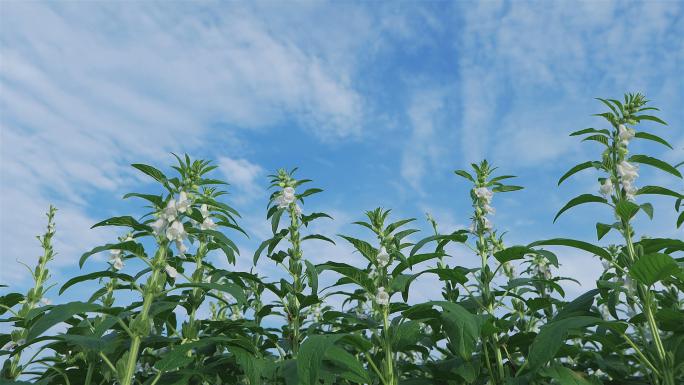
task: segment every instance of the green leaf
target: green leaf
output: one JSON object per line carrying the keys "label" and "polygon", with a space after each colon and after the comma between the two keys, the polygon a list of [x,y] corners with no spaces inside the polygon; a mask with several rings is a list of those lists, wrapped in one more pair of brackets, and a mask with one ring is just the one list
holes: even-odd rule
{"label": "green leaf", "polygon": [[494,257],[502,264],[509,261],[516,260],[524,258],[525,255],[535,251],[525,246],[521,246],[513,246],[500,251],[494,253]]}
{"label": "green leaf", "polygon": [[148,165],[142,164],[132,164],[131,166],[141,171],[161,183],[165,185],[167,184],[167,179],[165,175],[159,170],[154,167]]}
{"label": "green leaf", "polygon": [[467,171],[463,170],[455,170],[454,173],[474,183],[475,183],[475,180],[473,178]]}
{"label": "green leaf", "polygon": [[629,221],[639,211],[640,207],[633,202],[629,201],[621,200],[616,204],[615,209],[619,217],[625,221]]}
{"label": "green leaf", "polygon": [[581,329],[602,322],[600,318],[585,316],[575,316],[562,319],[548,323],[541,328],[539,333],[535,338],[530,347],[528,358],[529,369],[533,371],[539,368],[554,358],[565,340],[571,329]]}
{"label": "green leaf", "polygon": [[146,257],[143,246],[139,244],[134,241],[127,241],[120,243],[112,244],[108,244],[101,246],[96,247],[82,255],[79,260],[79,267],[82,267],[86,260],[91,256],[97,253],[108,250],[114,250],[114,249],[131,252],[130,253],[139,257]]}
{"label": "green leaf", "polygon": [[557,220],[560,215],[569,209],[576,206],[587,203],[602,203],[607,204],[607,200],[605,198],[590,194],[582,194],[572,199],[562,208],[559,211],[554,218],[553,223]]}
{"label": "green leaf", "polygon": [[658,195],[671,196],[677,198],[684,198],[684,195],[681,194],[663,187],[657,186],[652,186],[644,186],[637,191],[636,195]]}
{"label": "green leaf", "polygon": [[122,216],[120,217],[113,217],[100,222],[92,226],[91,228],[99,227],[104,226],[114,226],[129,227],[137,231],[143,231],[150,232],[151,228],[148,226],[140,223],[132,217],[128,216]]}
{"label": "green leaf", "polygon": [[309,261],[308,260],[304,260],[305,263],[307,267],[306,270],[306,274],[308,278],[308,283],[312,290],[313,295],[318,293],[318,271],[316,267]]}
{"label": "green leaf", "polygon": [[648,286],[650,286],[661,280],[678,273],[680,269],[676,261],[669,255],[661,253],[645,254],[635,262],[630,268],[629,273],[636,280]]}
{"label": "green leaf", "polygon": [[465,360],[470,360],[476,345],[480,338],[480,325],[474,315],[458,304],[444,301],[432,301],[427,304],[443,307],[440,316],[442,324],[451,344],[461,357]]}
{"label": "green leaf", "polygon": [[639,206],[642,211],[652,220],[653,218],[653,214],[654,210],[652,204],[648,203],[645,203]]}
{"label": "green leaf", "polygon": [[667,123],[661,119],[657,117],[648,115],[639,115],[637,116],[632,116],[638,121],[645,120],[654,121],[664,125],[667,125]]}
{"label": "green leaf", "polygon": [[596,135],[592,135],[584,138],[582,141],[596,141],[608,147],[609,146],[608,141],[609,143],[609,139],[608,136],[598,134]]}
{"label": "green leaf", "polygon": [[128,275],[119,273],[109,270],[100,271],[75,277],[66,282],[60,289],[59,292],[60,295],[67,289],[77,283],[100,278],[106,277],[120,279],[124,281],[129,282],[133,281],[133,277]]}
{"label": "green leaf", "polygon": [[572,370],[561,365],[556,365],[540,369],[540,374],[545,377],[549,377],[556,380],[559,385],[594,385],[594,383],[588,380],[580,373]]}
{"label": "green leaf", "polygon": [[676,223],[676,227],[679,228],[684,222],[684,210],[679,216]]}
{"label": "green leaf", "polygon": [[590,161],[586,161],[588,162],[581,163],[573,167],[567,172],[559,179],[558,184],[559,185],[565,180],[576,173],[583,170],[593,167],[598,169],[601,165],[600,162]]}
{"label": "green leaf", "polygon": [[601,240],[612,228],[613,230],[613,225],[611,225],[600,223],[596,223],[597,240]]}
{"label": "green leaf", "polygon": [[466,230],[458,230],[451,234],[445,235],[434,235],[423,239],[416,243],[412,249],[409,255],[413,255],[417,252],[426,244],[433,241],[444,242],[449,242],[447,241],[462,243],[466,241],[468,236]]}
{"label": "green leaf", "polygon": [[610,134],[610,131],[605,129],[585,128],[587,129],[584,129],[572,132],[569,136],[577,136],[589,133],[598,133],[608,135]]}
{"label": "green leaf", "polygon": [[338,235],[342,238],[346,240],[354,246],[369,262],[373,262],[377,256],[378,250],[373,247],[367,242],[351,237],[343,235]]}
{"label": "green leaf", "polygon": [[302,344],[297,359],[297,370],[300,385],[313,385],[318,384],[319,374],[322,369],[323,360],[327,351],[344,335],[338,334],[336,335],[310,335]]}
{"label": "green leaf", "polygon": [[161,208],[163,205],[163,200],[162,196],[158,195],[149,194],[135,193],[128,193],[123,196],[123,200],[132,197],[136,197],[141,198],[150,202],[158,208]]}
{"label": "green leaf", "polygon": [[100,310],[101,306],[93,303],[75,302],[70,302],[65,304],[53,306],[50,310],[37,320],[29,329],[27,336],[27,340],[30,341],[39,336],[50,328],[75,316],[73,315]]}
{"label": "green leaf", "polygon": [[578,316],[585,315],[589,312],[594,301],[594,297],[599,294],[600,290],[598,289],[593,289],[584,293],[572,301],[564,305],[561,309],[553,319],[555,321],[573,316]]}
{"label": "green leaf", "polygon": [[509,192],[516,191],[524,189],[525,188],[521,186],[507,185],[501,185],[493,188],[492,189],[493,192]]}
{"label": "green leaf", "polygon": [[427,261],[433,259],[445,256],[445,253],[427,253],[423,254],[418,254],[412,255],[406,260],[401,262],[394,268],[392,272],[392,276],[396,276],[408,268],[412,268],[416,264]]}
{"label": "green leaf", "polygon": [[602,98],[595,98],[598,100],[602,102],[611,109],[616,116],[619,116],[620,114],[616,108],[608,101]]}
{"label": "green leaf", "polygon": [[243,289],[239,286],[235,284],[229,283],[220,283],[208,282],[194,283],[190,282],[188,283],[182,283],[176,284],[173,288],[169,289],[169,291],[186,288],[198,288],[203,289],[206,291],[215,290],[227,293],[234,297],[239,303],[246,303],[246,296]]}
{"label": "green leaf", "polygon": [[542,240],[534,242],[528,245],[528,247],[543,246],[564,246],[571,247],[583,250],[591,253],[605,259],[611,259],[611,255],[604,249],[598,246],[582,241],[570,239],[562,238],[553,238],[555,239]]}
{"label": "green leaf", "polygon": [[637,132],[635,135],[636,138],[640,138],[642,139],[654,141],[662,144],[670,148],[671,149],[673,149],[669,142],[668,142],[662,138],[656,135],[645,132]]}
{"label": "green leaf", "polygon": [[327,237],[320,234],[311,234],[301,238],[301,241],[312,239],[316,239],[325,241],[333,244],[334,246],[335,244],[335,242],[331,239]]}
{"label": "green leaf", "polygon": [[681,173],[673,166],[668,163],[661,160],[644,155],[634,155],[629,158],[630,162],[640,163],[652,166],[667,172],[676,176],[682,178]]}

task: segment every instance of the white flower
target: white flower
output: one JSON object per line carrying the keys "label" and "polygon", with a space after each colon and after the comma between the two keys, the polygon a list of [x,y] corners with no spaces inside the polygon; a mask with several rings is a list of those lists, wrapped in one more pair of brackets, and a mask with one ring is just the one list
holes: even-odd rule
{"label": "white flower", "polygon": [[177,276],[177,271],[173,266],[167,265],[165,266],[165,270],[169,277],[173,278],[174,280]]}
{"label": "white flower", "polygon": [[294,212],[295,216],[300,217],[302,215],[302,211],[301,207],[297,204],[295,204],[294,207]]}
{"label": "white flower", "polygon": [[624,181],[633,181],[639,176],[638,171],[638,166],[633,165],[626,161],[621,161],[617,166],[617,170],[624,183]]}
{"label": "white flower", "polygon": [[174,221],[177,215],[177,205],[175,199],[171,199],[167,204],[166,208],[162,210],[161,217],[167,221],[169,222]]}
{"label": "white flower", "polygon": [[134,241],[134,239],[130,233],[129,233],[124,240],[124,242]]}
{"label": "white flower", "polygon": [[626,145],[628,144],[631,139],[635,136],[635,130],[628,128],[621,124],[618,128],[618,136],[622,143]]}
{"label": "white flower", "polygon": [[496,210],[491,206],[489,204],[485,204],[484,206],[484,210],[489,214],[495,214]]}
{"label": "white flower", "polygon": [[376,280],[374,279],[378,278],[379,274],[377,270],[374,269],[376,268],[371,268],[370,273],[369,271],[368,277],[372,280]]}
{"label": "white flower", "polygon": [[380,249],[376,258],[379,267],[383,268],[387,266],[389,264],[390,256],[387,252],[385,247],[383,245]]}
{"label": "white flower", "polygon": [[200,229],[203,230],[210,230],[216,228],[217,226],[210,217],[206,217],[202,223],[200,225]]}
{"label": "white flower", "polygon": [[179,195],[179,199],[177,203],[176,204],[176,210],[181,213],[185,213],[190,206],[192,202],[188,199],[187,194],[185,191],[181,191]]}
{"label": "white flower", "polygon": [[474,192],[477,198],[484,201],[487,205],[491,200],[493,196],[493,192],[488,189],[485,187],[479,187],[474,189]]}
{"label": "white flower", "polygon": [[634,295],[636,292],[636,284],[632,278],[628,275],[627,275],[624,280],[624,286],[627,290],[629,295]]}
{"label": "white flower", "polygon": [[123,260],[119,257],[116,257],[109,260],[112,262],[112,266],[117,270],[121,270],[123,268],[124,264]]}
{"label": "white flower", "polygon": [[122,254],[122,251],[118,249],[111,249],[110,252],[110,260],[117,259],[115,258],[120,258]]}
{"label": "white flower", "polygon": [[623,189],[625,192],[626,198],[629,200],[635,200],[635,196],[638,191],[638,189],[632,182],[627,180],[623,180],[622,183]]}
{"label": "white flower", "polygon": [[386,292],[384,287],[379,287],[377,292],[375,296],[375,301],[378,305],[385,306],[389,304],[390,295]]}
{"label": "white flower", "polygon": [[18,345],[16,342],[11,340],[1,347],[0,350],[7,351],[14,350]]}
{"label": "white flower", "polygon": [[292,203],[296,200],[294,188],[290,187],[287,187],[283,189],[282,196],[281,194],[283,203],[288,204]]}
{"label": "white flower", "polygon": [[166,220],[161,217],[154,222],[149,226],[153,229],[154,234],[157,236],[161,235],[164,231],[164,227],[165,227],[167,223]]}
{"label": "white flower", "polygon": [[603,260],[602,263],[604,270],[609,270],[612,266],[612,264],[608,261]]}
{"label": "white flower", "polygon": [[611,195],[614,189],[614,187],[611,178],[605,178],[604,183],[600,185],[600,187],[599,191],[603,196],[607,196]]}
{"label": "white flower", "polygon": [[51,305],[52,303],[50,299],[42,297],[44,298],[41,298],[40,302],[44,305]]}
{"label": "white flower", "polygon": [[601,313],[604,320],[609,320],[611,317],[611,315],[607,306],[601,306]]}
{"label": "white flower", "polygon": [[489,219],[485,217],[483,217],[483,225],[486,231],[487,230],[491,230],[493,227],[493,225]]}
{"label": "white flower", "polygon": [[469,232],[474,234],[475,232],[476,234],[476,225],[474,220],[470,225],[468,229]]}
{"label": "white flower", "polygon": [[202,204],[200,208],[200,212],[203,218],[205,218],[209,217],[209,212],[208,207],[206,204]]}
{"label": "white flower", "polygon": [[186,234],[183,225],[180,221],[174,221],[166,230],[166,235],[168,240],[182,240],[185,238]]}
{"label": "white flower", "polygon": [[184,244],[182,240],[176,240],[175,243],[177,249],[180,255],[181,254],[185,254],[187,251],[188,250],[186,245]]}
{"label": "white flower", "polygon": [[289,203],[285,202],[285,201],[282,195],[278,195],[276,198],[275,202],[277,206],[279,209],[283,209],[288,207]]}

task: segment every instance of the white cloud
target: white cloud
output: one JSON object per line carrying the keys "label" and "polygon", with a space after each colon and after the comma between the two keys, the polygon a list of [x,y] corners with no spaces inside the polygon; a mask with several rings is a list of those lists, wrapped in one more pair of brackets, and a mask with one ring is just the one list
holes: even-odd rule
{"label": "white cloud", "polygon": [[408,109],[408,114],[412,130],[404,145],[401,164],[401,175],[414,190],[421,191],[421,182],[427,168],[435,163],[444,150],[441,140],[445,138],[438,138],[437,133],[442,117],[441,113],[444,108],[444,92],[435,89],[417,91]]}
{"label": "white cloud", "polygon": [[[120,4],[104,3],[78,4],[16,3],[3,5],[0,44],[2,55],[0,78],[0,158],[2,165],[0,221],[4,258],[32,261],[31,243],[47,201],[55,201],[69,217],[63,219],[62,234],[68,245],[90,248],[93,234],[85,229],[95,222],[86,213],[93,209],[84,202],[110,204],[108,198],[93,201],[94,194],[118,195],[139,177],[126,165],[133,162],[168,163],[168,152],[183,152],[196,148],[209,137],[212,142],[224,143],[233,139],[236,129],[262,129],[294,118],[305,130],[323,139],[356,137],[361,134],[362,98],[352,86],[353,63],[339,67],[324,53],[299,42],[304,37],[275,30],[261,15],[248,7],[232,6],[216,10],[221,4],[173,8],[152,4]],[[231,180],[249,193],[260,193],[252,178],[259,167],[238,159],[222,164],[232,166]],[[29,226],[15,225],[29,217],[38,220]],[[70,262],[76,258],[75,250],[63,251]],[[209,130],[219,126],[231,131]],[[5,273],[15,279],[18,273]]]}
{"label": "white cloud", "polygon": [[[486,2],[462,7],[464,22],[460,45],[459,68],[461,72],[462,128],[461,152],[467,162],[486,157],[496,157],[521,166],[531,165],[538,161],[551,161],[569,153],[569,148],[558,137],[567,135],[570,131],[586,127],[589,115],[601,107],[591,98],[595,96],[619,97],[623,92],[643,91],[652,99],[656,99],[664,111],[678,109],[681,104],[681,94],[668,100],[664,96],[671,94],[672,84],[681,84],[676,68],[684,56],[681,39],[676,39],[672,30],[676,23],[679,6],[674,3],[631,3],[627,6],[612,2],[554,3],[545,8],[543,19],[532,4],[525,3]],[[536,139],[538,144],[533,151],[529,146]],[[626,23],[621,20],[639,20],[633,23]]]}
{"label": "white cloud", "polygon": [[219,170],[223,172],[226,181],[233,186],[240,190],[240,194],[235,194],[236,199],[246,201],[250,201],[262,197],[265,191],[262,185],[266,184],[266,179],[262,180],[256,179],[263,175],[263,168],[257,164],[252,163],[248,160],[244,159],[235,159],[227,157],[219,157],[218,162]]}

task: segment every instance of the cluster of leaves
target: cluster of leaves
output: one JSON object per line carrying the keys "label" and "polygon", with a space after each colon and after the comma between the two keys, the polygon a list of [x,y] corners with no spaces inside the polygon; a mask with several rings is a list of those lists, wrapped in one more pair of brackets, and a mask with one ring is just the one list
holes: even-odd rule
{"label": "cluster of leaves", "polygon": [[[371,236],[365,239],[340,234],[335,238],[310,232],[313,221],[333,219],[328,214],[304,210],[305,199],[323,190],[301,187],[311,180],[295,178],[295,171],[280,170],[270,177],[272,192],[267,210],[273,236],[261,243],[252,258],[255,268],[272,263],[282,268],[285,277],[275,282],[251,272],[220,268],[211,263],[221,253],[231,266],[243,257],[232,238],[247,236],[239,225],[240,215],[223,201],[225,183],[207,176],[214,168],[209,162],[178,157],[174,178],[149,165],[132,165],[159,183],[161,194],[128,193],[124,198],[139,198],[148,203],[149,212],[140,217],[122,216],[105,220],[93,226],[117,226],[127,231],[118,241],[96,247],[81,256],[80,267],[97,253],[110,252],[111,260],[102,270],[71,278],[60,287],[59,294],[90,281],[98,282],[99,289],[81,301],[53,305],[43,299],[50,288],[48,264],[53,257],[54,209],[50,208],[46,233],[39,237],[44,253],[31,273],[36,284],[26,294],[8,293],[0,297],[0,315],[12,331],[0,336],[3,384],[281,384],[286,385],[511,384],[644,384],[671,385],[684,383],[684,277],[681,239],[638,237],[633,218],[641,212],[653,219],[653,204],[636,201],[653,194],[675,199],[676,228],[684,222],[683,194],[661,186],[636,187],[636,163],[657,168],[681,179],[678,166],[646,155],[629,155],[628,144],[637,138],[672,146],[659,136],[633,128],[643,121],[666,123],[645,111],[655,110],[641,94],[627,94],[623,100],[598,99],[611,110],[598,115],[608,121],[608,129],[587,128],[570,134],[604,146],[600,159],[580,163],[561,177],[559,184],[582,170],[594,169],[601,173],[597,187],[601,195],[583,194],[570,200],[553,219],[576,206],[594,202],[606,206],[617,221],[596,224],[598,242],[611,231],[622,241],[607,246],[566,238],[545,239],[525,245],[507,245],[488,217],[495,212],[491,202],[496,194],[518,191],[523,187],[506,184],[512,175],[494,175],[496,169],[485,161],[454,173],[471,183],[472,227],[441,232],[434,218],[427,216],[434,233],[421,239],[412,219],[391,219],[391,211],[380,208],[366,212],[366,220],[354,222]],[[574,299],[566,301],[562,281],[574,279],[552,274],[560,258],[547,247],[573,247],[593,254],[603,262],[604,271],[594,288]],[[349,243],[364,260],[360,267],[343,260],[314,265],[305,255],[304,242],[328,242],[334,245],[336,240]],[[432,275],[442,283],[442,298],[411,305],[407,304],[413,283],[421,276]],[[455,251],[471,253],[481,262],[475,266],[458,266],[449,261]],[[330,287],[318,287],[322,274],[338,277]]]}

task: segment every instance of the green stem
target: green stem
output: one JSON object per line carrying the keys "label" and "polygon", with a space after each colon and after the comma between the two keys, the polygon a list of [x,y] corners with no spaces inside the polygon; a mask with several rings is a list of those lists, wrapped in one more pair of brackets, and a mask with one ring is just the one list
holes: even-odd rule
{"label": "green stem", "polygon": [[[159,283],[158,282],[161,271],[164,267],[164,262],[166,255],[167,244],[163,244],[158,248],[153,265],[153,269],[152,274],[148,280],[145,288],[146,292],[143,299],[143,307],[139,315],[131,321],[136,322],[140,325],[147,325],[150,308],[155,298]],[[132,339],[129,351],[128,361],[125,368],[124,378],[120,379],[122,385],[131,385],[133,379],[142,337],[140,331],[132,328],[134,335]]]}
{"label": "green stem", "polygon": [[385,358],[385,367],[386,371],[385,378],[387,379],[386,383],[389,385],[396,385],[395,375],[394,374],[393,355],[391,346],[391,342],[389,332],[389,305],[383,307],[383,326]]}

